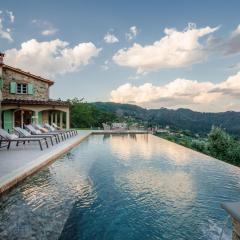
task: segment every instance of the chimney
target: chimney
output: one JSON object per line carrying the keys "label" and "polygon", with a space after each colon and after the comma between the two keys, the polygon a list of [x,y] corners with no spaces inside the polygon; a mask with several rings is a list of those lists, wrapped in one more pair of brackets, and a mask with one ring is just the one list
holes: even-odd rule
{"label": "chimney", "polygon": [[0,66],[3,65],[3,62],[5,54],[1,52],[0,53]]}

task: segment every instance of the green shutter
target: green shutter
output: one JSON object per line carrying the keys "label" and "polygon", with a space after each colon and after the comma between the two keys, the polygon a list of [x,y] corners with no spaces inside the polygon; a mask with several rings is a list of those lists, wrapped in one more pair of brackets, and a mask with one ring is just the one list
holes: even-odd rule
{"label": "green shutter", "polygon": [[10,93],[16,93],[16,82],[10,82]]}
{"label": "green shutter", "polygon": [[30,83],[28,85],[28,94],[31,94],[32,96],[33,92],[33,85],[34,84]]}
{"label": "green shutter", "polygon": [[38,115],[38,123],[41,124],[43,123],[42,116],[42,112],[39,112]]}
{"label": "green shutter", "polygon": [[3,112],[3,126],[6,131],[12,131],[13,127],[13,111],[9,110],[7,110]]}

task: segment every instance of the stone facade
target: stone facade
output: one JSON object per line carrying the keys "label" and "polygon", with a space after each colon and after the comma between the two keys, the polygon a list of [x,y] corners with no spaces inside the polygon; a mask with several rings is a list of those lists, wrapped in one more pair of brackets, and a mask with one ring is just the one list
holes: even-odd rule
{"label": "stone facade", "polygon": [[[24,74],[12,71],[12,70],[5,68],[2,69],[3,86],[2,90],[3,98],[6,99],[14,99],[35,100],[48,100],[49,98],[49,84],[43,81],[38,80],[32,77],[24,75]],[[33,85],[33,95],[27,94],[10,93],[10,83],[13,82],[27,84],[32,83]]]}

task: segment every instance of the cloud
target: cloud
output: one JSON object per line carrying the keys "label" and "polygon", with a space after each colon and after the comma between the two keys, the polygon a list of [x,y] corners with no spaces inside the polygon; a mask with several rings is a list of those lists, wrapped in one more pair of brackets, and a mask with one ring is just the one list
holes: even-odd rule
{"label": "cloud", "polygon": [[110,43],[110,44],[119,42],[119,39],[114,35],[110,33],[108,33],[104,36],[104,40],[106,43]]}
{"label": "cloud", "polygon": [[68,42],[63,41],[59,39],[48,41],[40,42],[34,39],[22,43],[20,49],[13,48],[6,51],[6,56],[5,60],[6,64],[20,68],[21,68],[27,71],[31,71],[32,73],[47,77],[53,77],[58,74],[62,74],[70,72],[75,72],[80,70],[84,66],[88,65],[93,57],[97,57],[101,49],[96,47],[92,42],[81,43],[71,48]]}
{"label": "cloud", "polygon": [[41,32],[41,34],[45,36],[53,35],[59,30],[55,28],[49,28],[51,29],[46,29]]}
{"label": "cloud", "polygon": [[109,60],[105,60],[103,65],[101,65],[101,69],[105,71],[109,70],[110,66],[109,67],[109,63],[110,65]]}
{"label": "cloud", "polygon": [[120,66],[124,66],[137,69],[137,73],[142,74],[142,73],[161,69],[166,68],[178,68],[187,66],[196,63],[201,62],[207,58],[208,54],[204,48],[204,43],[200,44],[199,39],[205,36],[218,30],[218,27],[213,28],[209,27],[201,28],[198,29],[193,27],[193,24],[191,24],[183,31],[178,31],[172,28],[171,29],[167,28],[164,30],[165,36],[159,40],[150,45],[143,46],[134,42],[133,46],[127,49],[120,49],[113,57],[113,61]]}
{"label": "cloud", "polygon": [[139,31],[139,29],[135,26],[133,26],[129,28],[129,32],[126,33],[125,36],[128,41],[130,41],[134,39],[138,35]]}
{"label": "cloud", "polygon": [[231,110],[240,111],[240,71],[236,74],[229,77],[224,81],[219,83],[205,82],[201,82],[194,80],[181,79],[179,78],[165,85],[155,86],[150,83],[146,83],[139,86],[135,86],[129,83],[120,86],[111,92],[111,101],[123,103],[131,103],[146,107],[156,108],[165,107],[176,109],[181,107],[188,108],[199,111],[206,111],[215,112]]}
{"label": "cloud", "polygon": [[0,19],[0,37],[4,39],[6,39],[11,42],[13,41],[13,39],[11,35],[11,30],[9,28],[5,29],[4,29],[1,17]]}
{"label": "cloud", "polygon": [[240,33],[240,23],[234,31],[233,31],[231,35],[233,36],[231,37],[238,36]]}
{"label": "cloud", "polygon": [[228,39],[222,42],[221,46],[219,46],[221,51],[222,48],[222,50],[224,55],[240,54],[240,25],[238,25],[236,29],[233,31]]}
{"label": "cloud", "polygon": [[230,68],[227,69],[234,70],[240,70],[240,62],[235,64],[234,64],[228,67]]}
{"label": "cloud", "polygon": [[8,26],[6,29],[3,23],[12,23],[14,22],[14,18],[15,18],[13,14],[13,12],[9,11],[0,11],[0,38],[6,39],[10,42],[13,42],[12,33],[11,35],[11,30]]}
{"label": "cloud", "polygon": [[39,28],[43,30],[41,30],[41,35],[45,36],[54,35],[57,31],[58,33],[58,29],[57,28],[53,26],[53,24],[48,21],[45,21],[37,19],[33,19],[32,22],[35,25]]}
{"label": "cloud", "polygon": [[129,75],[128,80],[138,80],[140,77],[140,75],[135,75],[134,76],[130,76]]}
{"label": "cloud", "polygon": [[240,23],[236,28],[236,29],[231,32],[228,37],[222,38],[218,38],[212,37],[208,39],[207,46],[207,51],[210,51],[223,56],[228,56],[238,54],[240,53]]}
{"label": "cloud", "polygon": [[8,11],[8,9],[6,12],[8,15],[10,19],[10,22],[13,23],[14,23],[15,19],[15,16],[14,16],[12,11]]}

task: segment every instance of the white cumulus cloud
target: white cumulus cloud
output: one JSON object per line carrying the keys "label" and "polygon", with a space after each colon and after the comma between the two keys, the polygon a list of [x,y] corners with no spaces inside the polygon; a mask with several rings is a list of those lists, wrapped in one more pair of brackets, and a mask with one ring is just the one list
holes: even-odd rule
{"label": "white cumulus cloud", "polygon": [[113,57],[114,62],[119,65],[133,68],[137,69],[137,72],[141,74],[142,73],[157,70],[164,68],[175,68],[184,67],[196,63],[203,61],[209,55],[205,50],[203,43],[199,43],[199,39],[207,35],[216,31],[218,27],[213,28],[209,27],[199,28],[200,29],[195,28],[193,24],[189,24],[189,26],[183,31],[178,31],[172,28],[167,28],[164,30],[165,36],[159,40],[150,45],[143,46],[134,42],[133,46],[127,49],[120,49]]}
{"label": "white cumulus cloud", "polygon": [[69,43],[58,39],[50,41],[39,42],[35,38],[30,40],[22,43],[20,49],[13,48],[6,51],[6,55],[5,60],[6,64],[20,68],[27,71],[31,71],[32,73],[47,77],[53,77],[57,74],[61,74],[78,71],[84,66],[88,65],[91,59],[98,56],[101,49],[96,47],[92,42],[80,43],[73,47],[69,47]]}
{"label": "white cumulus cloud", "polygon": [[135,86],[129,83],[120,86],[111,92],[111,101],[115,102],[136,104],[145,107],[157,108],[164,107],[172,108],[176,109],[181,107],[188,108],[199,111],[208,111],[215,112],[231,110],[240,111],[240,71],[238,73],[227,78],[226,80],[219,83],[205,82],[200,82],[195,80],[177,79],[165,85],[155,86],[149,82],[139,86]]}
{"label": "white cumulus cloud", "polygon": [[114,34],[108,33],[104,36],[104,41],[107,43],[112,43],[110,44],[115,43],[119,42],[119,40]]}

